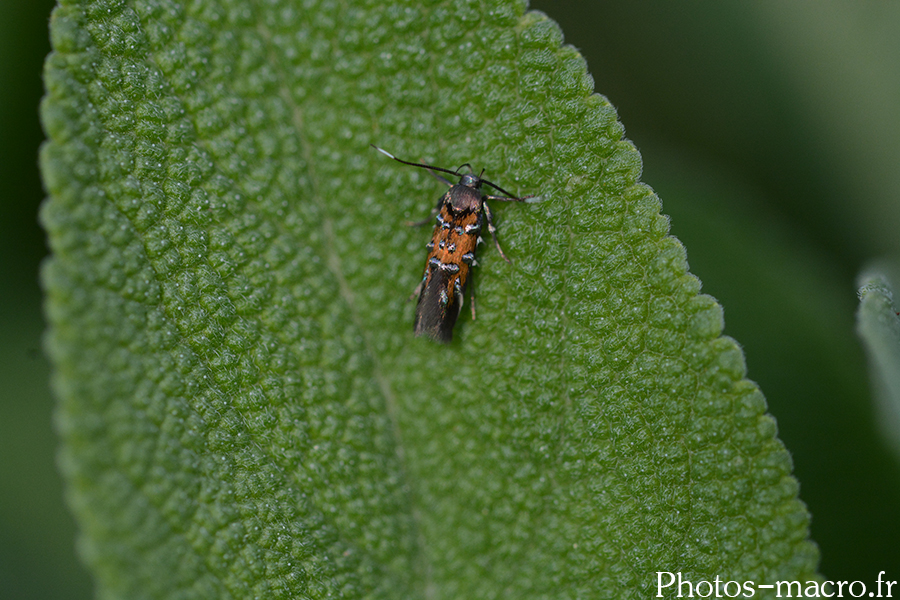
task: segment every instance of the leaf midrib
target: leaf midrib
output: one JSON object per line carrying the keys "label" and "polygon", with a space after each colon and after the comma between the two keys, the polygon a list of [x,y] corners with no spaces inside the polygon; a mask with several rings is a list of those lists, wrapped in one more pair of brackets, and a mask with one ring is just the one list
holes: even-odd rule
{"label": "leaf midrib", "polygon": [[410,490],[405,494],[413,526],[416,550],[413,559],[412,571],[420,575],[412,581],[418,580],[425,599],[434,595],[428,592],[434,589],[431,572],[426,559],[426,540],[421,527],[421,512],[416,503],[404,449],[402,429],[400,425],[396,396],[385,374],[385,370],[371,339],[371,334],[359,312],[356,297],[345,276],[337,246],[333,219],[324,201],[315,167],[312,145],[306,135],[302,108],[293,98],[286,83],[288,78],[273,44],[271,33],[261,20],[257,18],[257,31],[265,41],[269,58],[279,77],[278,93],[281,98],[291,110],[293,125],[301,147],[311,187],[311,198],[316,204],[322,217],[321,221],[324,238],[325,263],[337,281],[339,292],[349,310],[354,324],[361,333],[365,350],[373,366],[372,374],[384,399],[386,412],[391,425],[391,432],[394,439],[394,447],[402,481],[401,489]]}

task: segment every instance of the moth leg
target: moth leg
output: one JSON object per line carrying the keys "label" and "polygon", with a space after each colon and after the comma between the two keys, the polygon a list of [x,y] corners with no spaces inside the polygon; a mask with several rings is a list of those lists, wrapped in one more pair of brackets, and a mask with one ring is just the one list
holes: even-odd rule
{"label": "moth leg", "polygon": [[425,283],[425,278],[423,278],[414,290],[412,294],[408,297],[407,302],[409,302],[420,295]]}
{"label": "moth leg", "polygon": [[[444,200],[443,195],[437,205],[431,212],[430,218],[421,221],[413,222],[407,221],[406,226],[423,226],[431,223],[436,215],[437,215]],[[428,167],[427,171],[437,179],[445,184],[451,188],[454,184]]]}
{"label": "moth leg", "polygon": [[[496,246],[501,256],[506,262],[511,263],[511,262],[504,253],[499,243],[496,233],[496,228],[493,223],[491,212],[486,202],[484,201],[483,206],[488,225],[488,229],[494,240]],[[487,196],[486,198],[498,199],[495,197]]]}
{"label": "moth leg", "polygon": [[427,225],[433,222],[436,215],[438,214],[439,210],[438,208],[434,208],[431,212],[430,217],[426,219],[419,221],[406,221],[405,225],[413,227],[419,227]]}
{"label": "moth leg", "polygon": [[454,184],[442,176],[438,174],[434,171],[432,169],[428,168],[429,173],[435,177],[435,178],[443,183],[449,187],[452,187]]}
{"label": "moth leg", "polygon": [[426,225],[433,222],[435,217],[439,212],[440,208],[444,201],[443,195],[439,200],[437,205],[433,208],[430,214],[430,217],[424,220],[418,221],[407,221],[404,223],[408,226],[418,227]]}
{"label": "moth leg", "polygon": [[470,270],[470,274],[469,276],[471,280],[470,282],[471,288],[470,300],[471,304],[471,308],[472,320],[476,320],[475,297],[475,284],[472,270]]}

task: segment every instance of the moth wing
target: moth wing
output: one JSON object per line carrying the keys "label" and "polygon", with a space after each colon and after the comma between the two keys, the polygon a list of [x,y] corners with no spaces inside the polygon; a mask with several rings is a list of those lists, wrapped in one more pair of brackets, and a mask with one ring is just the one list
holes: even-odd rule
{"label": "moth wing", "polygon": [[463,294],[459,284],[459,279],[452,274],[436,265],[429,265],[430,272],[425,284],[419,296],[414,323],[414,331],[417,336],[425,335],[435,340],[446,343],[452,341],[452,332],[462,307]]}

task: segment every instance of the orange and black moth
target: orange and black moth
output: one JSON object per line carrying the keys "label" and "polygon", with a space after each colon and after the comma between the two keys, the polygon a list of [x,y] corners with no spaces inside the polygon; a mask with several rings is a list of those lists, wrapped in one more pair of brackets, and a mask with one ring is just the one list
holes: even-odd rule
{"label": "orange and black moth", "polygon": [[[485,221],[501,257],[510,263],[499,244],[487,200],[526,202],[534,196],[516,197],[494,184],[473,173],[470,165],[466,164],[470,172],[466,173],[425,164],[404,161],[373,145],[378,150],[392,159],[403,164],[427,169],[450,189],[440,197],[432,213],[436,220],[431,240],[427,243],[428,255],[422,279],[413,294],[418,296],[414,324],[415,335],[446,343],[451,341],[453,328],[462,309],[465,291],[471,275],[471,268],[476,266],[476,248],[482,240],[480,235]],[[485,184],[506,195],[498,196],[483,194],[482,189]],[[438,171],[459,177],[459,182],[455,184],[435,172]],[[470,296],[473,321],[475,316],[474,285]],[[427,220],[409,225],[424,225],[432,221]]]}

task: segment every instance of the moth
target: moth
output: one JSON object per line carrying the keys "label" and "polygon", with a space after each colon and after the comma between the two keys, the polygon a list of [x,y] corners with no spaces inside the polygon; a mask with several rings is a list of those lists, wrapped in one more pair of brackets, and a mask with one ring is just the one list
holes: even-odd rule
{"label": "moth", "polygon": [[[517,197],[482,177],[484,170],[476,176],[470,164],[466,164],[455,170],[402,160],[374,145],[375,149],[401,164],[427,169],[450,189],[440,197],[431,214],[436,220],[431,239],[426,246],[428,254],[422,279],[411,297],[418,296],[414,322],[415,336],[425,336],[439,342],[448,343],[452,340],[452,332],[461,310],[472,267],[476,266],[476,248],[482,240],[480,235],[485,221],[501,257],[509,262],[498,241],[488,200],[520,202],[533,201],[534,195]],[[483,194],[482,186],[488,186],[505,195],[499,196]],[[459,182],[455,184],[440,175],[436,171],[459,177]],[[474,286],[471,297],[472,316],[475,320]],[[430,219],[409,225],[426,225]],[[463,167],[468,167],[469,173],[458,172]]]}

